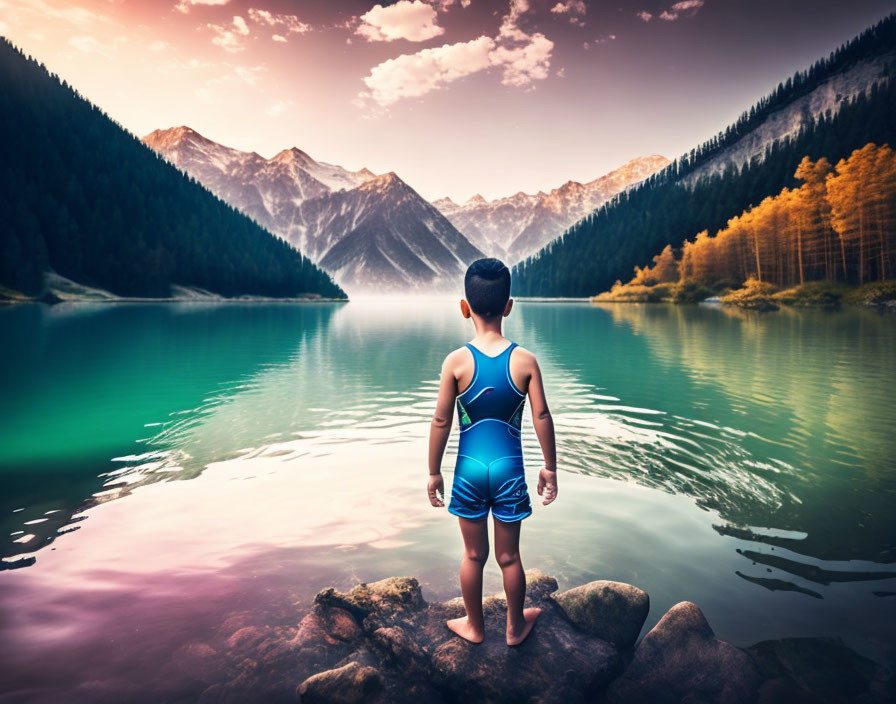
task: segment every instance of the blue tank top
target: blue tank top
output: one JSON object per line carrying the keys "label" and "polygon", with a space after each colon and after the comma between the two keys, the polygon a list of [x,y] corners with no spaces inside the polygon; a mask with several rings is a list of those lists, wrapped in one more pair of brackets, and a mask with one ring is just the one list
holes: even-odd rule
{"label": "blue tank top", "polygon": [[509,366],[511,352],[517,345],[514,341],[502,352],[494,357],[486,355],[471,344],[466,345],[472,352],[474,360],[474,375],[470,384],[456,399],[460,428],[458,454],[474,458],[487,465],[498,459],[508,457],[522,457],[521,434],[521,422],[525,398],[525,394],[516,387],[511,378]]}

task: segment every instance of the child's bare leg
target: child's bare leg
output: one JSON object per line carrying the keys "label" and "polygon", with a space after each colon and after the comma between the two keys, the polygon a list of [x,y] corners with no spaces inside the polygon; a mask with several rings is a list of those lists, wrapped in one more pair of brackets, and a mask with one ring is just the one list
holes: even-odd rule
{"label": "child's bare leg", "polygon": [[484,638],[484,621],[482,603],[483,568],[489,553],[487,520],[475,521],[459,517],[459,522],[464,542],[465,548],[460,570],[461,589],[467,616],[446,621],[448,628],[467,640],[476,643],[481,643]]}
{"label": "child's bare leg", "polygon": [[541,609],[537,608],[523,608],[526,587],[525,576],[519,553],[519,540],[521,521],[505,522],[495,518],[494,522],[496,558],[502,570],[504,589],[507,601],[507,627],[506,638],[508,645],[517,645],[523,642],[530,632]]}

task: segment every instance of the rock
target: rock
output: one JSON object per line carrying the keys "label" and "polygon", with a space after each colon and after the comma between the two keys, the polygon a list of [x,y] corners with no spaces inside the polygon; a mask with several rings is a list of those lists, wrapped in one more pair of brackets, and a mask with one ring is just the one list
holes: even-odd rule
{"label": "rock", "polygon": [[304,704],[359,704],[373,699],[383,688],[383,681],[379,672],[373,667],[363,666],[355,661],[341,667],[313,675],[300,684],[296,691],[298,700]]}
{"label": "rock", "polygon": [[323,606],[336,606],[344,609],[360,620],[372,612],[402,610],[410,609],[414,610],[426,607],[418,581],[411,577],[391,577],[370,584],[362,583],[346,593],[341,593],[332,588],[325,589],[315,597],[314,603]]}
{"label": "rock", "polygon": [[240,629],[252,623],[252,617],[251,612],[246,611],[232,614],[222,622],[218,629],[218,635],[222,637],[226,638]]}
{"label": "rock", "polygon": [[553,597],[573,624],[586,632],[612,643],[619,649],[630,649],[635,643],[649,611],[649,598],[646,592],[631,585],[610,581],[595,581],[571,589]]}
{"label": "rock", "polygon": [[218,656],[217,651],[208,644],[203,642],[194,641],[186,644],[175,650],[171,658],[172,663],[182,672],[199,681],[210,684],[221,678],[223,673],[222,661]]}
{"label": "rock", "polygon": [[398,626],[377,628],[369,634],[368,645],[381,659],[400,671],[406,671],[427,667],[427,654],[419,644],[409,637],[406,631]]}
{"label": "rock", "polygon": [[349,612],[344,609],[337,607],[324,608],[316,605],[314,611],[318,618],[322,628],[329,636],[338,641],[349,642],[361,636],[361,629],[357,622]]}
{"label": "rock", "polygon": [[[544,702],[577,702],[591,700],[621,669],[621,659],[615,647],[605,641],[577,629],[571,625],[557,605],[548,600],[540,603],[543,610],[527,640],[518,647],[508,647],[505,642],[506,604],[500,596],[484,601],[486,636],[483,643],[474,645],[450,634],[442,619],[428,628],[426,636],[442,643],[430,648],[433,673],[438,688],[447,693],[448,701],[503,702],[529,701]],[[555,590],[557,582],[551,579]],[[539,592],[535,590],[536,602]]]}
{"label": "rock", "polygon": [[232,634],[228,639],[226,643],[229,650],[245,650],[256,646],[262,641],[266,634],[262,628],[255,626],[245,626]]}
{"label": "rock", "polygon": [[633,659],[622,676],[611,685],[607,694],[607,701],[615,704],[649,702],[663,703],[696,702],[716,702],[720,704],[736,704],[754,702],[761,682],[760,672],[748,654],[733,645],[717,640],[699,607],[689,602],[681,602],[670,609],[643,639],[635,651]]}

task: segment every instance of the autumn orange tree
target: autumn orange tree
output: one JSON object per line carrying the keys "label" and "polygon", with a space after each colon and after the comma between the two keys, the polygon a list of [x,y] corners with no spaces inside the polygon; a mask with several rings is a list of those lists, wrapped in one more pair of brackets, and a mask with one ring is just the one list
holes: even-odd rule
{"label": "autumn orange tree", "polygon": [[896,153],[886,144],[880,146],[870,143],[852,153],[850,157],[837,163],[835,173],[829,173],[826,179],[827,197],[831,207],[831,221],[842,242],[844,262],[848,259],[853,262],[853,272],[859,284],[868,280],[885,279],[893,272],[894,228],[896,221]]}

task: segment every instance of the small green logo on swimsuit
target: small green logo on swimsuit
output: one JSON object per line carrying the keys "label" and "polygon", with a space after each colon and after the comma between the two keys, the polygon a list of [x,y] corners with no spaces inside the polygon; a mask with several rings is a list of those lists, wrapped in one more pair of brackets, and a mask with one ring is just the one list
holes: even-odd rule
{"label": "small green logo on swimsuit", "polygon": [[460,420],[462,425],[468,425],[472,423],[465,409],[458,398],[457,402]]}

